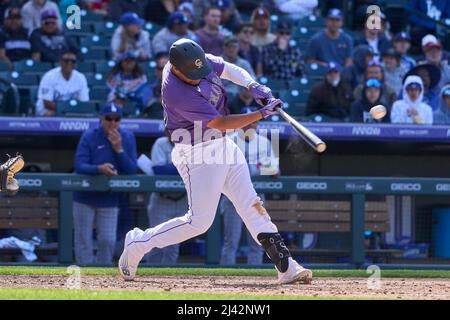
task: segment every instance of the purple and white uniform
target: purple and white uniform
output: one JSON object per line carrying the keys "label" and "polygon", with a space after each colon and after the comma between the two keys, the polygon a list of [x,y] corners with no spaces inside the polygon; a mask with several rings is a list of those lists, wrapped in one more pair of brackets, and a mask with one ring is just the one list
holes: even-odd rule
{"label": "purple and white uniform", "polygon": [[[221,194],[226,195],[234,205],[254,239],[258,242],[257,235],[261,233],[272,233],[277,232],[277,228],[272,222],[255,191],[251,180],[247,163],[242,152],[230,138],[221,135],[217,139],[205,141],[196,141],[192,139],[186,143],[180,143],[174,139],[175,146],[172,152],[173,162],[182,178],[188,195],[189,209],[185,215],[168,221],[157,226],[144,231],[136,228],[128,234],[130,241],[127,247],[133,257],[139,259],[146,253],[155,248],[160,248],[179,243],[206,232],[213,223]],[[189,85],[181,80],[172,73],[170,62],[165,67],[163,73],[162,96],[165,113],[165,124],[171,134],[179,129],[186,130],[190,133],[194,134],[194,121],[201,121],[201,132],[206,133],[208,122],[217,117],[228,114],[226,103],[226,95],[220,78],[230,80],[237,84],[245,86],[254,80],[242,69],[226,62],[221,58],[207,54],[206,56],[212,66],[212,72],[202,79],[198,86]],[[237,158],[232,162],[212,163],[198,160],[197,155],[210,154],[234,154]]]}

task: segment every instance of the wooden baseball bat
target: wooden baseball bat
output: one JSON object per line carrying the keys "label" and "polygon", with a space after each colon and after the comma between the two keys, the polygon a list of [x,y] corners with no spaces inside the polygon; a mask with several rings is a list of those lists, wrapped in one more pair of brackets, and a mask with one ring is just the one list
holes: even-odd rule
{"label": "wooden baseball bat", "polygon": [[289,123],[302,138],[305,141],[315,150],[320,153],[324,152],[327,146],[324,141],[323,141],[317,136],[308,129],[302,125],[296,120],[293,118],[280,107],[277,107],[276,109],[284,120]]}

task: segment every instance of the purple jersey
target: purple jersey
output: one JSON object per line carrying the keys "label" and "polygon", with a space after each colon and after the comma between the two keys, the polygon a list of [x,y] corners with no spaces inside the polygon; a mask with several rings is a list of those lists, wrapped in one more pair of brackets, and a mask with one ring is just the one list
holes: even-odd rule
{"label": "purple jersey", "polygon": [[[179,129],[185,129],[190,132],[192,138],[190,143],[194,143],[194,121],[201,123],[202,136],[207,129],[207,125],[209,121],[219,116],[229,114],[226,104],[226,93],[220,78],[224,68],[224,62],[223,58],[206,53],[206,58],[212,66],[212,70],[206,77],[202,78],[198,86],[191,85],[184,82],[171,72],[171,65],[169,61],[164,68],[162,80],[162,103],[164,110],[165,125],[170,134]],[[196,137],[198,142],[198,138],[202,137]]]}

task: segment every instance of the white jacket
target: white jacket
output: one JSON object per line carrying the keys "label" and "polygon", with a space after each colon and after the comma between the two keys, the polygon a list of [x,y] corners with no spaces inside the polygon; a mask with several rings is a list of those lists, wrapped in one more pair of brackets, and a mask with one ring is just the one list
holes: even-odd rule
{"label": "white jacket", "polygon": [[[403,99],[396,101],[393,105],[391,112],[391,123],[412,124],[433,124],[433,112],[431,107],[427,104],[423,102],[423,92],[424,90],[423,83],[420,77],[416,76],[409,76],[405,81],[403,88]],[[411,101],[407,93],[406,88],[411,82],[419,83],[422,87],[419,98],[415,101]],[[418,111],[418,116],[414,117],[408,114],[408,109],[414,109]]]}

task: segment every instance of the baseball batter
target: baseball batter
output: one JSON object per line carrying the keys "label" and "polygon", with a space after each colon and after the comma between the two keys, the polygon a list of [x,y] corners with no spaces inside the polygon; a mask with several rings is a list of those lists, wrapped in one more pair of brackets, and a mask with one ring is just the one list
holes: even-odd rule
{"label": "baseball batter", "polygon": [[[233,204],[254,239],[261,244],[278,271],[278,283],[290,283],[298,281],[309,283],[312,279],[312,272],[299,265],[292,257],[277,229],[271,220],[252,184],[246,160],[242,152],[234,142],[225,135],[226,130],[239,129],[276,113],[276,107],[283,102],[274,98],[269,88],[259,84],[243,69],[224,61],[221,57],[205,54],[203,50],[195,41],[181,38],[170,47],[169,60],[163,71],[162,88],[162,97],[165,114],[165,124],[175,145],[172,154],[173,162],[184,182],[188,196],[189,210],[184,216],[175,218],[146,230],[136,228],[127,233],[123,252],[119,260],[119,272],[125,280],[133,280],[142,257],[154,248],[160,248],[179,243],[206,232],[213,223],[221,194],[226,195]],[[225,79],[247,88],[259,104],[263,106],[260,110],[246,114],[229,115],[226,102],[226,95],[221,79]],[[213,161],[204,155],[225,155],[226,161]],[[234,155],[234,161],[229,161],[229,155]]]}

